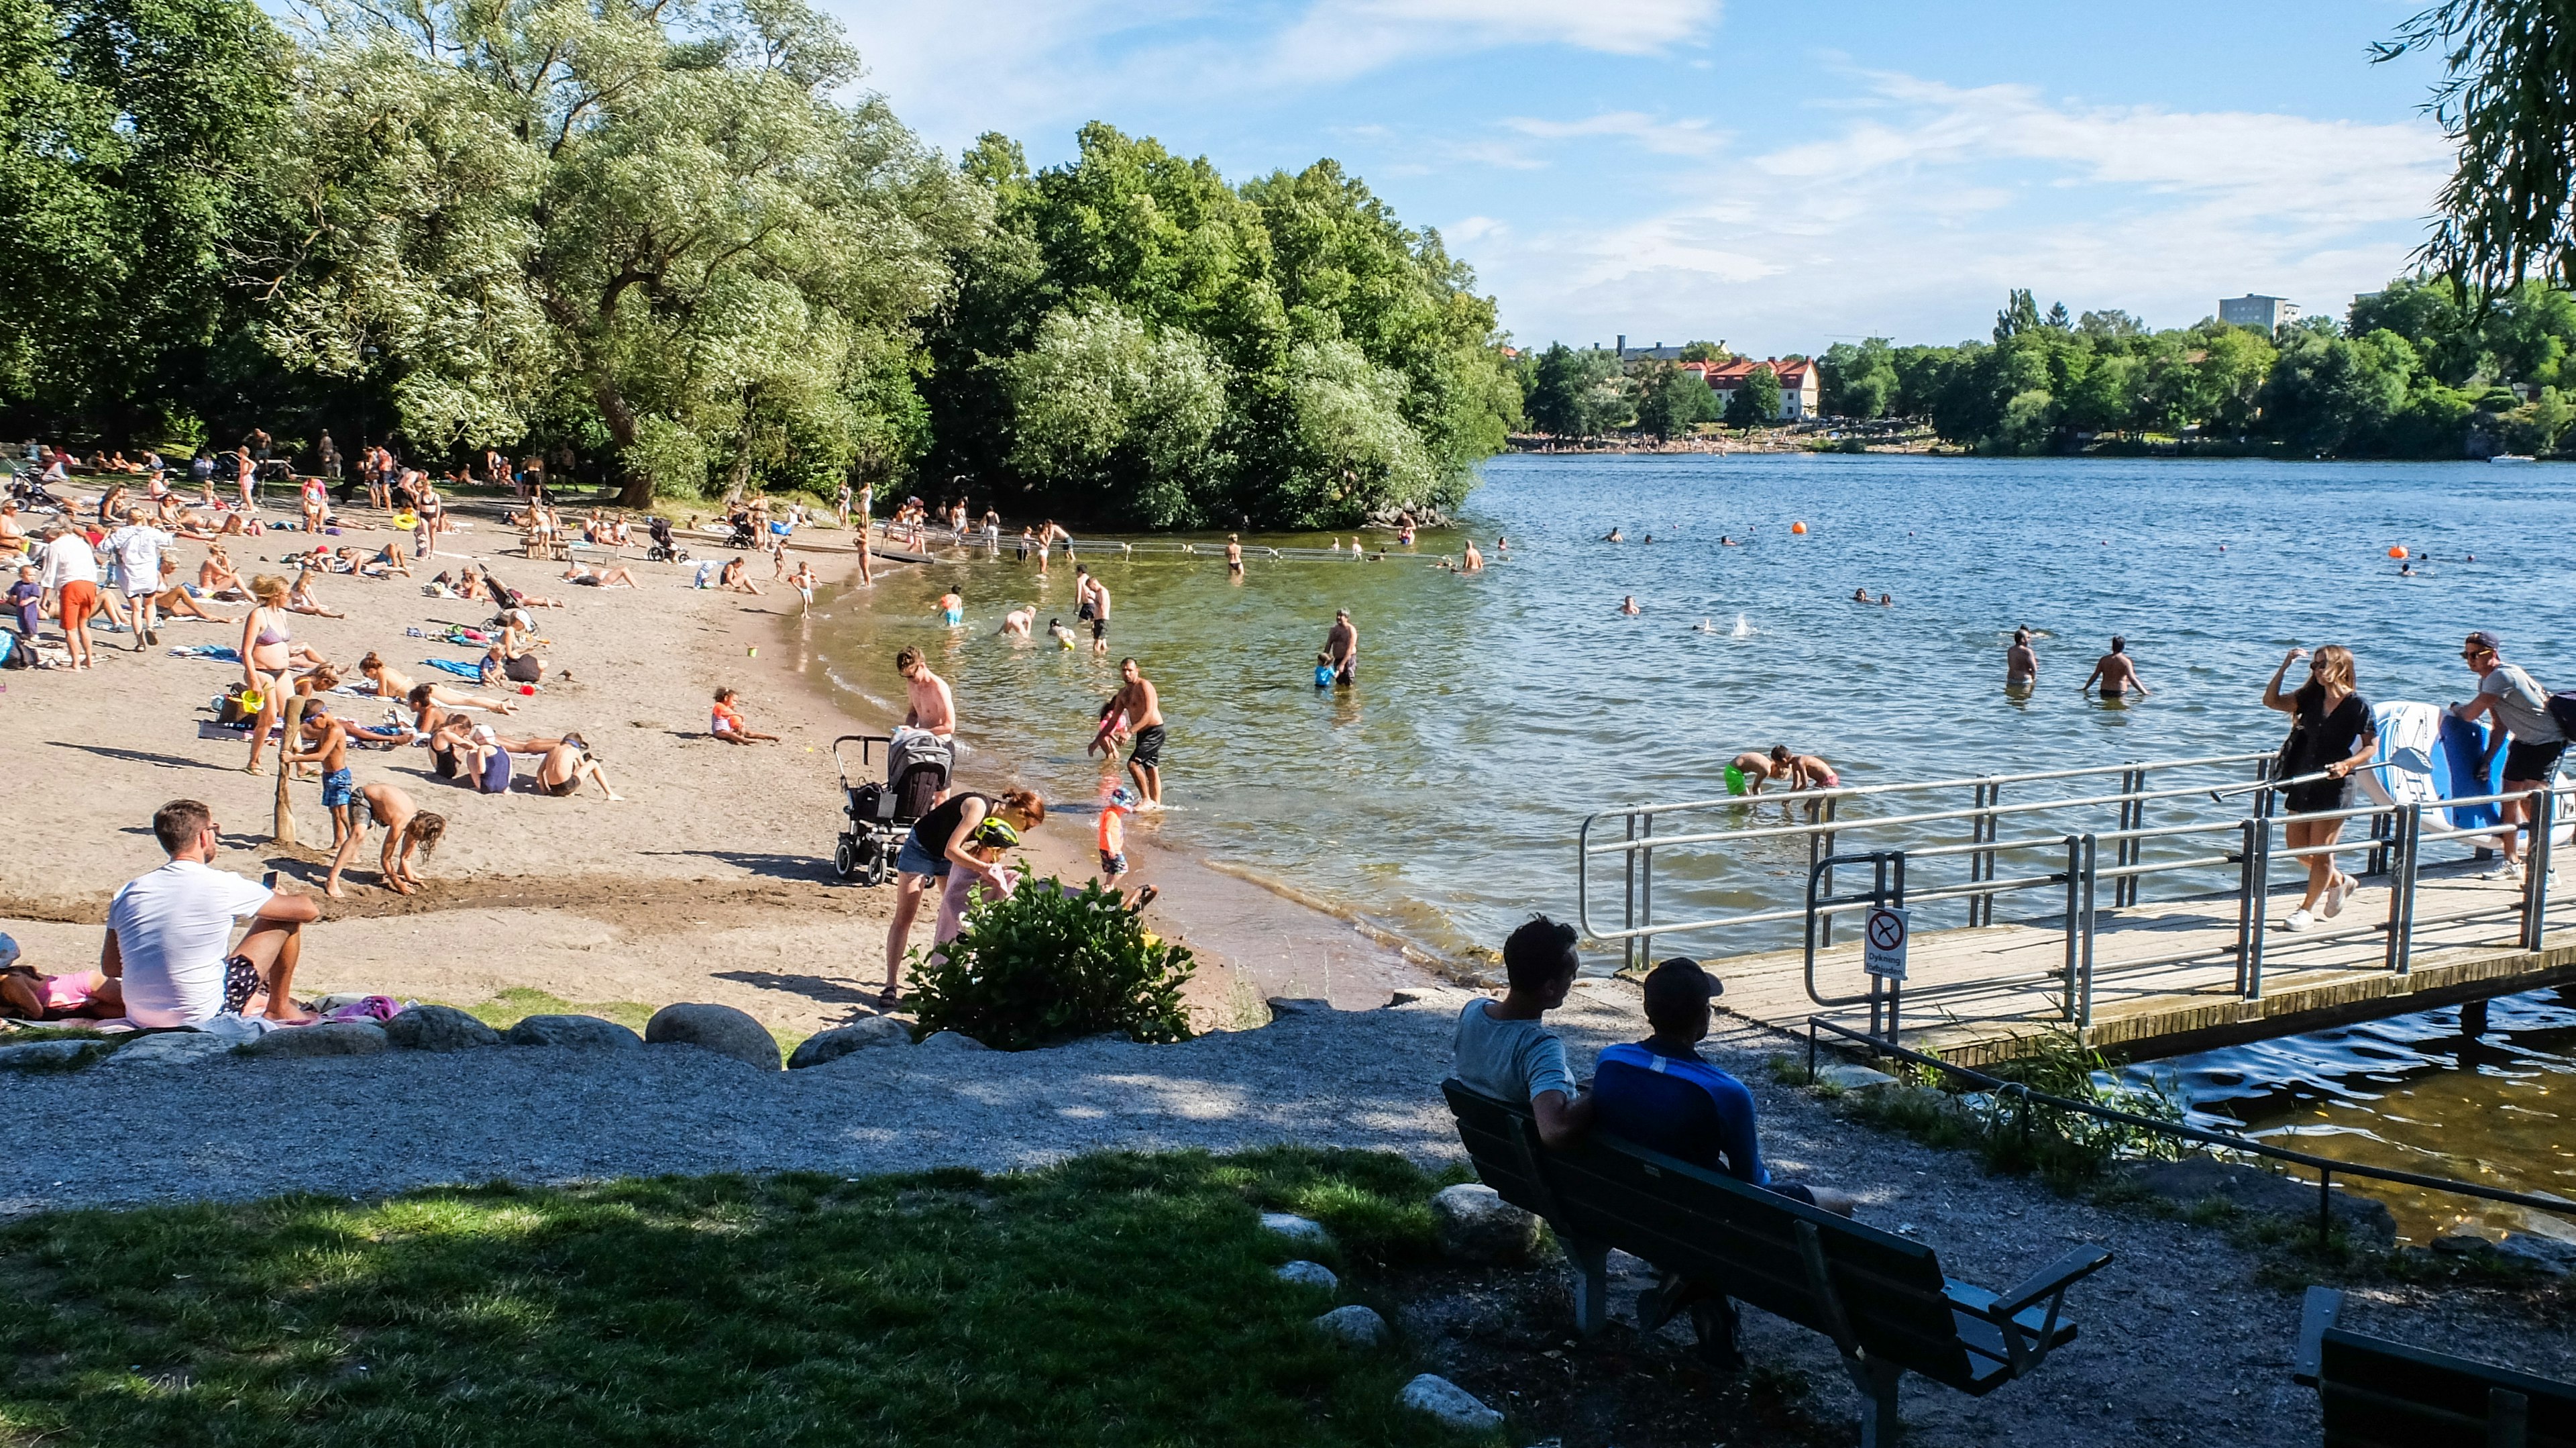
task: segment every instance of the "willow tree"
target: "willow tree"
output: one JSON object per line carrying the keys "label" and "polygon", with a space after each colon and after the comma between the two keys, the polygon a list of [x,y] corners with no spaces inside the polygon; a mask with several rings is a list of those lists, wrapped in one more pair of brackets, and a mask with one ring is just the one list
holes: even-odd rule
{"label": "willow tree", "polygon": [[271,304],[268,341],[287,360],[346,377],[383,371],[409,436],[432,445],[510,446],[536,426],[596,437],[622,464],[627,505],[751,478],[822,485],[855,468],[891,468],[925,443],[913,318],[937,305],[949,285],[946,259],[982,225],[981,199],[873,97],[834,99],[860,72],[834,24],[796,0],[730,0],[709,10],[647,0],[414,0],[383,6],[323,0],[302,14],[311,42],[295,87],[296,121],[272,168],[282,223],[246,266]]}
{"label": "willow tree", "polygon": [[2576,9],[2565,0],[2443,0],[2406,21],[2395,38],[2373,48],[2378,61],[2420,51],[2439,55],[2446,71],[2427,107],[2457,148],[2456,172],[2439,197],[2440,216],[2420,256],[2431,266],[2482,297],[2500,296],[2534,274],[2576,288]]}

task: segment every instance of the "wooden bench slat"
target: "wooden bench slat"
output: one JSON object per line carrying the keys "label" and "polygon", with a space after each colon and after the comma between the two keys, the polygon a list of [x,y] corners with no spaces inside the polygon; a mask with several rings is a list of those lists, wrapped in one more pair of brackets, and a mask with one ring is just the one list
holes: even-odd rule
{"label": "wooden bench slat", "polygon": [[2525,1448],[2576,1448],[2576,1385],[2335,1327],[2324,1329],[2320,1343],[2319,1390],[2326,1443],[2364,1448],[2379,1443],[2417,1448],[2488,1448],[2490,1391],[2501,1388],[2526,1399]]}

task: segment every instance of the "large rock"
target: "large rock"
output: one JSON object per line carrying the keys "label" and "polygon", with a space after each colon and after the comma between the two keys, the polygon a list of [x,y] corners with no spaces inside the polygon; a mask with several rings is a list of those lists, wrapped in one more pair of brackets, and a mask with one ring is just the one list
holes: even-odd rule
{"label": "large rock", "polygon": [[390,1048],[384,1028],[371,1022],[329,1022],[272,1030],[243,1044],[239,1050],[245,1055],[260,1057],[312,1057],[380,1054]]}
{"label": "large rock", "polygon": [[59,1039],[0,1046],[0,1070],[60,1070],[74,1066],[98,1049],[97,1043],[84,1040]]}
{"label": "large rock", "polygon": [[1527,1260],[1539,1244],[1540,1219],[1503,1201],[1493,1188],[1480,1184],[1458,1184],[1441,1190],[1430,1200],[1436,1238],[1445,1254],[1459,1260],[1484,1263],[1515,1263]]}
{"label": "large rock", "polygon": [[1847,1093],[1899,1085],[1897,1077],[1873,1068],[1849,1063],[1821,1065],[1814,1076],[1816,1085]]}
{"label": "large rock", "polygon": [[921,1049],[928,1050],[983,1051],[991,1048],[981,1042],[955,1031],[942,1030],[933,1033],[919,1043]]}
{"label": "large rock", "polygon": [[518,1022],[507,1034],[507,1040],[514,1045],[609,1049],[641,1048],[643,1041],[631,1028],[596,1017],[574,1014],[531,1015]]}
{"label": "large rock", "polygon": [[[2202,1157],[2190,1157],[2179,1161],[2134,1163],[2125,1172],[2129,1183],[2185,1206],[2215,1198],[2250,1212],[2315,1222],[2320,1200],[2316,1186],[2257,1167]],[[2395,1241],[2396,1223],[2387,1206],[2375,1200],[2348,1193],[2338,1186],[2329,1195],[2333,1220],[2351,1234],[2385,1247]]]}
{"label": "large rock", "polygon": [[2576,1244],[2560,1238],[2528,1233],[2511,1233],[2492,1248],[2499,1259],[2519,1264],[2550,1276],[2563,1276],[2576,1269]]}
{"label": "large rock", "polygon": [[1347,1345],[1357,1347],[1376,1347],[1386,1342],[1389,1336],[1388,1326],[1380,1315],[1368,1307],[1354,1304],[1334,1309],[1310,1320],[1315,1328]]}
{"label": "large rock", "polygon": [[1274,1017],[1303,1016],[1327,1016],[1333,1014],[1335,1009],[1328,999],[1312,998],[1272,997],[1266,1002]]}
{"label": "large rock", "polygon": [[1282,1265],[1274,1272],[1278,1279],[1291,1285],[1315,1287],[1330,1292],[1338,1289],[1338,1276],[1324,1265],[1313,1261],[1297,1260]]}
{"label": "large rock", "polygon": [[441,1005],[412,1005],[393,1017],[382,1026],[388,1042],[398,1048],[442,1052],[500,1045],[501,1033],[464,1010]]}
{"label": "large rock", "polygon": [[747,1013],[730,1006],[705,1002],[667,1005],[650,1018],[644,1036],[646,1043],[690,1045],[735,1058],[767,1072],[781,1069],[779,1046],[767,1028]]}
{"label": "large rock", "polygon": [[1489,1433],[1502,1424],[1504,1416],[1443,1377],[1424,1373],[1412,1379],[1399,1394],[1399,1402],[1404,1406],[1424,1412],[1459,1431],[1474,1434]]}
{"label": "large rock", "polygon": [[912,1044],[911,1033],[900,1022],[881,1016],[873,1016],[810,1036],[798,1046],[788,1059],[787,1066],[792,1070],[821,1065],[861,1050],[886,1046],[908,1046]]}
{"label": "large rock", "polygon": [[1275,1212],[1262,1212],[1259,1223],[1263,1229],[1302,1244],[1324,1245],[1330,1242],[1329,1232],[1319,1223],[1295,1214]]}
{"label": "large rock", "polygon": [[192,1065],[230,1054],[234,1043],[219,1036],[191,1031],[168,1031],[142,1035],[121,1045],[101,1064],[102,1068],[128,1069]]}

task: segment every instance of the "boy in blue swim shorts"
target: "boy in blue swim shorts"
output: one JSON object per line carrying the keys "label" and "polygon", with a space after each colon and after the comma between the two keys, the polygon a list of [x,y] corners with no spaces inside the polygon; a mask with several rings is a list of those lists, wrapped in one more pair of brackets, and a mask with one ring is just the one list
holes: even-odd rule
{"label": "boy in blue swim shorts", "polygon": [[301,731],[304,750],[287,752],[286,761],[291,764],[317,762],[323,767],[322,802],[332,817],[334,850],[354,830],[353,807],[357,799],[353,773],[347,762],[348,731],[339,719],[329,713],[327,704],[317,696],[307,704]]}

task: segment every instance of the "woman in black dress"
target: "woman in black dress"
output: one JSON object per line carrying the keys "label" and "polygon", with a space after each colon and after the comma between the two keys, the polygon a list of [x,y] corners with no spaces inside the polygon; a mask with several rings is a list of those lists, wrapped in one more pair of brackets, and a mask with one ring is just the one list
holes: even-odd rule
{"label": "woman in black dress", "polygon": [[[2316,849],[2318,853],[2302,856],[2310,875],[2303,902],[2281,924],[2293,932],[2311,929],[2317,916],[2335,917],[2359,885],[2337,869],[2331,849],[2344,825],[2343,818],[2305,819],[2294,817],[2345,808],[2352,772],[2373,760],[2378,742],[2370,705],[2357,691],[2353,655],[2343,646],[2324,645],[2313,653],[2292,647],[2266,687],[2264,705],[2293,716],[2292,731],[2282,749],[2280,778],[2295,780],[2316,774],[2324,777],[2290,785],[2284,793],[2286,843],[2292,851]],[[2291,694],[2282,693],[2282,684],[2289,666],[2307,658],[2311,677]]]}

